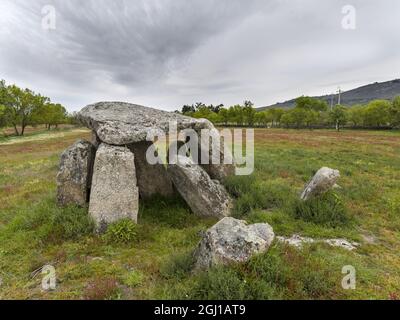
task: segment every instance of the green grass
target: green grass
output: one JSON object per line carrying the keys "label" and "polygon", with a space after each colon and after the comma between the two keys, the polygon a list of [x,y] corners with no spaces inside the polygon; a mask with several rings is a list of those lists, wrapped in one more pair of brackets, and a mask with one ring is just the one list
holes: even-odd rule
{"label": "green grass", "polygon": [[[227,188],[236,198],[233,216],[252,222],[267,222],[272,225],[276,234],[290,236],[295,233],[316,238],[336,238],[341,237],[360,242],[362,246],[353,252],[320,244],[307,245],[301,250],[274,243],[267,253],[256,256],[246,263],[228,267],[218,267],[205,272],[196,273],[192,272],[193,252],[201,237],[201,233],[218,220],[195,217],[180,197],[169,199],[155,197],[140,203],[139,222],[136,227],[126,223],[117,224],[107,237],[96,235],[86,209],[71,207],[60,209],[55,204],[55,178],[60,152],[79,138],[90,139],[90,133],[82,130],[46,133],[46,138],[40,134],[0,144],[0,257],[0,299],[173,299],[360,299],[364,298],[383,299],[399,297],[400,284],[400,132],[346,131],[338,133],[328,130],[255,130],[255,174],[247,177],[234,177],[226,181]],[[298,201],[299,194],[307,181],[322,165],[341,170],[340,188],[322,198],[304,203]],[[40,268],[49,263],[56,268],[57,289],[49,292],[42,291]],[[356,290],[344,290],[341,286],[342,268],[347,265],[355,266],[357,273]]]}

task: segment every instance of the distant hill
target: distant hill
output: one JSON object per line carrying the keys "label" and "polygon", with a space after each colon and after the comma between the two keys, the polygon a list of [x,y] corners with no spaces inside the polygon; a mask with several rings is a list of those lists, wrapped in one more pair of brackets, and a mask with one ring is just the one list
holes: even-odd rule
{"label": "distant hill", "polygon": [[[390,81],[382,82],[378,83],[378,82],[347,91],[341,93],[341,104],[344,105],[351,106],[357,104],[366,104],[372,100],[379,99],[385,99],[392,100],[396,96],[400,96],[400,79]],[[273,108],[293,108],[295,105],[295,98],[287,101],[268,106],[257,108],[259,110],[263,110]],[[318,99],[325,100],[329,104],[331,103],[332,95],[324,95],[322,96],[313,97]],[[333,96],[333,103],[337,104],[338,100],[338,96],[337,94]]]}

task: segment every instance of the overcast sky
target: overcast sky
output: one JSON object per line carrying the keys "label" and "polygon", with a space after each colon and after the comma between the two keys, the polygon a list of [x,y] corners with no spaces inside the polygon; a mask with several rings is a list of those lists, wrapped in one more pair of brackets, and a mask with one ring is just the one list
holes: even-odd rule
{"label": "overcast sky", "polygon": [[[0,79],[40,92],[65,105],[69,111],[78,110],[90,103],[106,100],[125,101],[170,110],[178,109],[184,104],[199,102],[230,105],[249,99],[259,106],[268,105],[302,95],[318,95],[336,91],[339,85],[345,90],[372,82],[400,78],[400,0],[253,0],[84,0],[20,0],[0,0]],[[342,10],[344,5],[352,5],[356,10],[356,29],[344,29],[342,23],[344,16]],[[43,17],[46,26],[53,27],[48,11],[41,11],[46,4],[55,7],[55,29],[42,27]]]}

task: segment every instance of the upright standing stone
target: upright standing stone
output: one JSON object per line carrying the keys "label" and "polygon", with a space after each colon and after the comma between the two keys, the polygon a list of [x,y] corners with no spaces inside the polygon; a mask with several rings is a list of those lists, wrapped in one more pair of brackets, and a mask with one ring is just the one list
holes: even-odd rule
{"label": "upright standing stone", "polygon": [[332,188],[333,188],[340,175],[339,171],[337,170],[326,167],[323,167],[318,171],[307,185],[303,191],[301,195],[301,200],[307,200],[313,197],[324,194]]}
{"label": "upright standing stone", "polygon": [[92,216],[96,223],[98,231],[103,232],[107,225],[121,219],[127,218],[137,222],[138,206],[138,198],[139,198],[135,168],[135,162],[134,155],[127,147],[113,146],[102,143],[97,150],[93,173],[92,186],[89,209],[89,214]]}
{"label": "upright standing stone", "polygon": [[178,156],[175,163],[168,164],[168,172],[177,190],[185,200],[194,213],[200,216],[224,217],[230,215],[230,213],[232,202],[225,188],[216,180],[212,180],[208,174],[199,166],[193,163],[192,159],[184,156]]}
{"label": "upright standing stone", "polygon": [[89,196],[89,191],[91,183],[91,179],[95,150],[94,146],[89,142],[83,140],[79,140],[62,153],[60,163],[59,170],[57,176],[57,201],[60,206],[64,206],[72,204],[83,206],[87,203]]}
{"label": "upright standing stone", "polygon": [[173,195],[174,191],[172,182],[170,178],[167,174],[166,168],[163,163],[150,164],[146,157],[147,150],[154,144],[148,141],[141,141],[143,142],[134,143],[129,145],[129,149],[135,154],[135,164],[138,184],[140,196],[143,198],[147,198],[153,195],[158,194],[165,196],[169,196]]}

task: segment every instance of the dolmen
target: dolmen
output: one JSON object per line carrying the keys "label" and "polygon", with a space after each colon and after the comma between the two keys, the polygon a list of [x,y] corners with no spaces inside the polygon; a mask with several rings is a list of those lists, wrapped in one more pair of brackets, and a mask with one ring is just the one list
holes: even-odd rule
{"label": "dolmen", "polygon": [[[137,222],[139,209],[139,200],[151,197],[158,194],[168,198],[178,192],[196,215],[222,218],[230,215],[232,202],[221,182],[236,171],[232,155],[222,144],[218,131],[207,119],[196,119],[179,114],[122,102],[100,102],[85,107],[77,115],[78,120],[92,131],[92,142],[79,140],[62,153],[57,178],[57,201],[60,206],[76,205],[89,207],[89,213],[96,223],[98,232],[103,232],[109,224],[122,219],[130,219]],[[166,159],[162,159],[159,153],[160,146],[164,146],[167,155]]]}

